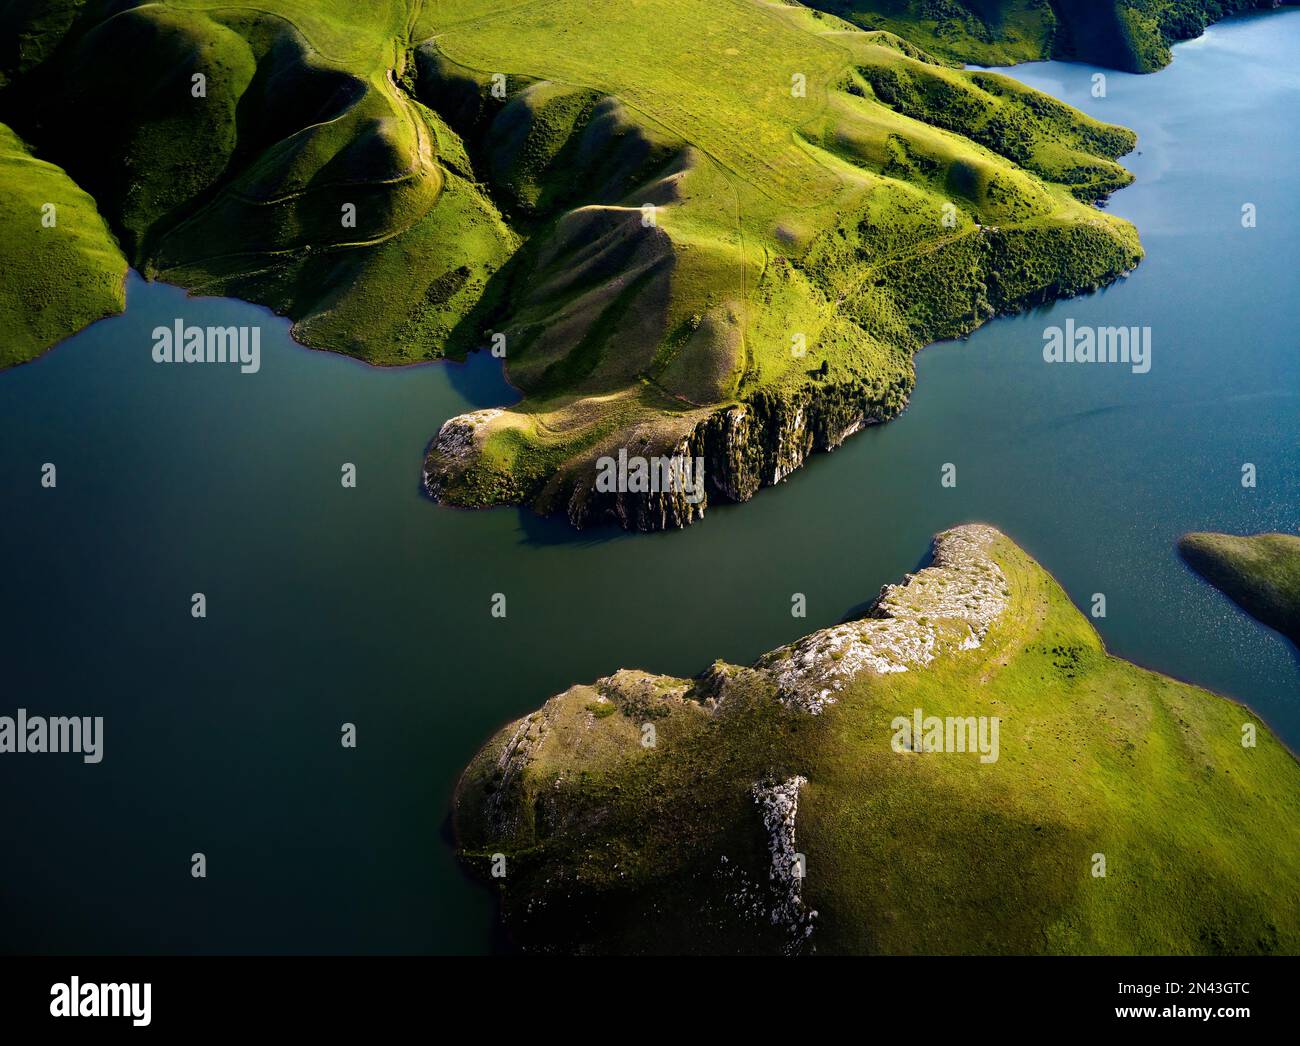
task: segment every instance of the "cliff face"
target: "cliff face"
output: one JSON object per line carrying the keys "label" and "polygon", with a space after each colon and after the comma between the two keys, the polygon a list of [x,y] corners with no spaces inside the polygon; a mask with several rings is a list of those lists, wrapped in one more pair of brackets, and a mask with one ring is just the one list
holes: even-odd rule
{"label": "cliff face", "polygon": [[993,527],[966,524],[936,538],[932,564],[883,589],[870,615],[823,628],[742,667],[718,661],[692,680],[627,669],[560,693],[489,740],[465,770],[456,792],[454,820],[461,857],[500,893],[505,926],[526,949],[563,952],[1096,953],[1288,952],[1300,947],[1300,920],[1291,901],[1300,883],[1300,815],[1294,801],[1300,765],[1247,708],[1108,656],[1091,626],[1044,570]]}
{"label": "cliff face", "polygon": [[587,477],[574,481],[567,505],[567,518],[577,528],[611,522],[629,529],[648,531],[682,527],[703,518],[709,502],[738,503],[750,500],[761,488],[781,482],[817,452],[831,451],[860,429],[896,416],[906,404],[906,389],[901,384],[890,388],[883,399],[862,385],[844,382],[810,385],[791,393],[761,392],[745,402],[717,410],[696,424],[686,439],[660,453],[703,463],[704,491],[698,501],[682,491],[600,493]]}
{"label": "cliff face", "polygon": [[[759,390],[734,403],[660,419],[609,440],[555,469],[541,469],[529,480],[522,468],[492,468],[488,444],[500,427],[513,421],[508,411],[482,410],[452,418],[442,426],[426,457],[423,482],[431,495],[454,504],[477,506],[510,501],[530,505],[541,514],[563,514],[575,528],[612,524],[641,532],[680,528],[701,520],[710,504],[746,502],[765,487],[782,482],[816,453],[832,451],[861,429],[896,418],[905,408],[916,381],[911,354],[930,341],[965,335],[996,315],[1010,314],[1051,300],[1092,292],[1129,272],[1141,259],[1141,248],[1096,228],[1082,227],[1063,235],[981,228],[972,245],[957,243],[945,248],[951,255],[970,255],[973,275],[951,312],[938,314],[898,336],[907,348],[898,350],[892,370],[858,379],[840,369],[828,377],[813,371],[796,387]],[[617,454],[701,463],[704,489],[598,489],[596,461]],[[898,297],[906,307],[943,277],[938,267],[934,272],[900,274]],[[843,303],[845,313],[872,308],[870,293]]]}
{"label": "cliff face", "polygon": [[[590,465],[557,478],[552,487],[523,497],[544,513],[562,511],[576,529],[611,523],[631,530],[648,531],[681,528],[702,519],[710,503],[738,503],[750,500],[760,489],[783,481],[815,453],[832,451],[859,430],[897,416],[906,405],[910,382],[891,385],[883,396],[872,386],[846,381],[809,385],[789,393],[762,391],[744,402],[715,410],[692,424],[687,433],[674,443],[631,442],[623,448],[634,455],[702,462],[704,487],[698,495],[684,490],[598,490]],[[497,410],[484,410],[452,418],[442,426],[426,458],[423,477],[426,490],[437,499],[473,474]]]}

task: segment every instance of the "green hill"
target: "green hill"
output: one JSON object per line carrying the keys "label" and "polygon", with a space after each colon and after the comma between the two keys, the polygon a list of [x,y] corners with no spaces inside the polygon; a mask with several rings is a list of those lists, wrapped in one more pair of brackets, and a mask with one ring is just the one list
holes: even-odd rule
{"label": "green hill", "polygon": [[[1043,569],[992,527],[964,526],[938,536],[933,565],[886,589],[870,616],[825,629],[743,667],[718,662],[694,680],[627,671],[566,691],[493,737],[467,768],[458,790],[454,817],[464,860],[500,891],[506,926],[522,945],[537,950],[622,952],[1015,953],[1292,953],[1299,952],[1300,764],[1247,708],[1108,655],[1090,624]],[[920,716],[920,734],[900,733]]]}
{"label": "green hill", "polygon": [[1294,0],[811,0],[810,5],[867,28],[892,31],[947,61],[999,66],[1049,58],[1087,62],[1132,72],[1153,72],[1169,63],[1172,43],[1201,35],[1208,25],[1232,14],[1275,7]]}
{"label": "green hill", "polygon": [[123,309],[126,262],[92,199],[55,166],[35,158],[11,129],[0,123],[0,284],[0,316],[5,336],[0,341],[0,368],[29,361],[68,333]]}
{"label": "green hill", "polygon": [[[45,157],[61,166],[96,198],[134,265],[146,273],[205,293],[230,294],[267,304],[295,320],[295,335],[309,345],[343,351],[377,363],[409,362],[464,350],[474,338],[455,338],[455,328],[483,299],[487,282],[518,244],[478,187],[444,160],[460,155],[460,144],[435,115],[412,101],[405,88],[410,13],[404,2],[329,3],[277,0],[257,10],[185,0],[143,4],[84,4],[62,38],[0,95],[0,106]],[[50,3],[18,4],[36,14]]]}
{"label": "green hill", "polygon": [[[246,297],[289,316],[300,341],[383,365],[459,355],[503,336],[509,378],[524,394],[516,407],[451,420],[435,440],[425,468],[428,489],[457,505],[528,503],[581,524],[609,520],[646,529],[690,523],[713,500],[744,500],[858,429],[899,413],[914,383],[912,356],[925,343],[966,333],[993,315],[1103,286],[1142,257],[1135,229],[1090,205],[1131,179],[1117,162],[1136,138],[998,75],[954,70],[893,34],[863,31],[818,11],[751,0],[586,0],[429,2],[268,0],[254,9],[198,0],[13,0],[0,16],[12,42],[0,51],[0,117],[93,197],[132,266],[198,292]],[[597,459],[622,451],[654,457],[685,453],[705,459],[706,499],[595,489]]]}
{"label": "green hill", "polygon": [[[889,34],[865,33],[805,9],[737,0],[669,0],[651,5],[558,1],[462,15],[417,50],[417,95],[446,116],[484,171],[494,197],[528,237],[509,274],[508,307],[495,329],[507,335],[509,377],[526,395],[517,407],[452,419],[434,442],[425,470],[428,488],[447,501],[473,506],[518,501],[566,514],[577,525],[608,520],[647,529],[690,523],[712,499],[744,500],[859,428],[901,411],[913,383],[912,354],[927,342],[965,333],[995,313],[1095,288],[1135,265],[1141,254],[1133,229],[1087,205],[1130,179],[1114,158],[1132,149],[1135,138],[1001,77],[953,71]],[[644,457],[684,454],[704,460],[707,500],[593,489],[594,463],[621,450]],[[683,40],[647,61],[647,40]],[[507,98],[492,102],[492,77],[503,77]],[[876,88],[888,81],[907,88],[888,96]]]}
{"label": "green hill", "polygon": [[1257,619],[1287,636],[1294,643],[1300,646],[1300,537],[1278,533],[1242,536],[1214,533],[1190,533],[1180,539],[1179,550],[1185,561],[1197,572]]}

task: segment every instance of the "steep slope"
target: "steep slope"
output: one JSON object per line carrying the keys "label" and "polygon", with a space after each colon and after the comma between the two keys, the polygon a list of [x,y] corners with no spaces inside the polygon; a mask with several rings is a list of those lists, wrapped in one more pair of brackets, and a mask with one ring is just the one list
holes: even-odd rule
{"label": "steep slope", "polygon": [[123,309],[126,261],[90,197],[81,190],[57,167],[33,157],[23,142],[6,126],[0,123],[0,263],[4,269],[0,285],[0,319],[5,331],[0,343],[0,368],[31,360],[68,333]]}
{"label": "steep slope", "polygon": [[1284,534],[1263,534],[1244,536],[1214,533],[1190,533],[1179,540],[1179,552],[1190,567],[1257,619],[1285,635],[1294,643],[1300,646],[1300,537]]}
{"label": "steep slope", "polygon": [[564,692],[493,737],[463,773],[454,817],[464,860],[501,892],[506,926],[524,947],[542,950],[613,952],[1024,953],[1248,953],[1300,951],[1300,922],[1294,902],[1300,883],[1300,764],[1245,707],[1112,657],[1054,580],[1009,540],[988,526],[962,526],[936,538],[933,564],[884,591],[869,616],[819,631],[744,668],[718,662],[694,680],[627,671]]}
{"label": "steep slope", "polygon": [[[376,363],[399,363],[465,351],[478,335],[477,325],[459,328],[488,298],[487,284],[519,243],[492,205],[454,165],[464,148],[440,120],[404,92],[409,11],[402,0],[351,5],[277,0],[258,9],[169,0],[165,3],[86,3],[56,46],[42,45],[44,58],[24,70],[0,97],[0,105],[44,157],[58,163],[95,197],[134,265],[146,273],[207,293],[231,294],[267,304],[295,320],[295,335],[310,345],[344,351]],[[50,5],[38,1],[18,5],[34,11]]]}

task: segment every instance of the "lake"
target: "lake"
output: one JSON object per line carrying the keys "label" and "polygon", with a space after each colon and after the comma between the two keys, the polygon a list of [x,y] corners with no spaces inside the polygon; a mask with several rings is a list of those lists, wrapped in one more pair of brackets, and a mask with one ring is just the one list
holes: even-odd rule
{"label": "lake", "polygon": [[[472,513],[434,505],[419,488],[423,450],[447,416],[514,398],[490,356],[386,371],[294,345],[285,322],[240,301],[198,298],[130,276],[127,312],[89,328],[34,363],[0,375],[0,485],[8,537],[1,552],[4,713],[104,716],[103,763],[85,766],[77,756],[13,756],[0,762],[6,844],[0,896],[7,952],[485,952],[495,947],[491,895],[461,875],[445,832],[449,799],[459,771],[489,734],[559,690],[627,666],[689,676],[719,657],[740,662],[838,619],[924,560],[932,533],[970,519],[997,524],[1048,567],[1083,609],[1103,592],[1108,616],[1096,622],[1112,652],[1248,702],[1293,748],[1300,747],[1300,666],[1294,649],[1185,570],[1173,550],[1178,535],[1192,529],[1297,531],[1300,490],[1300,304],[1297,274],[1300,10],[1229,21],[1177,49],[1173,66],[1150,77],[1106,71],[1106,97],[1092,97],[1093,67],[1048,62],[1020,67],[1012,75],[1140,135],[1139,152],[1124,160],[1138,177],[1109,207],[1139,225],[1148,257],[1133,275],[1103,293],[991,323],[966,340],[927,348],[918,359],[918,390],[902,418],[859,435],[745,506],[712,508],[703,524],[672,534],[581,533],[515,508]],[[193,324],[262,325],[262,369],[153,364],[151,331],[180,317]],[[1043,331],[1065,323],[1151,327],[1152,370],[1044,363]],[[794,592],[807,595],[808,619],[790,617]],[[192,853],[206,854],[207,879],[190,877]],[[57,465],[57,488],[40,487],[42,463]],[[341,724],[356,724],[358,747],[340,746]],[[507,618],[488,613],[496,592],[508,596]],[[940,487],[943,464],[957,465],[957,487]],[[207,618],[191,617],[191,595],[206,595]],[[340,485],[343,464],[357,466],[355,490]],[[1257,487],[1241,486],[1242,464],[1256,465]],[[1241,226],[1245,203],[1256,205],[1257,227]]]}

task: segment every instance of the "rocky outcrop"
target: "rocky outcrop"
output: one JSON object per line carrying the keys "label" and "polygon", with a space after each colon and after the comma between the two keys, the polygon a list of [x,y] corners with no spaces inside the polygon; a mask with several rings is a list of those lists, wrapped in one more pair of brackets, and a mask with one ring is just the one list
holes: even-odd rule
{"label": "rocky outcrop", "polygon": [[746,502],[764,487],[778,485],[816,453],[833,451],[854,433],[897,416],[906,405],[909,389],[897,384],[884,390],[849,382],[810,385],[786,393],[762,392],[746,401],[717,410],[696,425],[679,444],[657,452],[703,462],[704,495],[696,502],[678,492],[599,494],[586,476],[574,482],[565,513],[576,528],[613,523],[628,529],[647,531],[680,528],[702,519],[709,504]]}
{"label": "rocky outcrop", "polygon": [[424,486],[431,496],[438,498],[442,493],[448,480],[464,471],[476,460],[481,451],[491,421],[502,413],[500,409],[489,408],[452,417],[442,425],[427,453],[424,472]]}
{"label": "rocky outcrop", "polygon": [[835,694],[863,671],[889,674],[926,666],[944,651],[978,649],[991,626],[1009,605],[1007,579],[988,551],[1000,532],[984,525],[966,525],[948,531],[935,538],[933,565],[907,577],[902,585],[885,585],[869,616],[822,630],[767,655],[755,667],[771,675],[786,706],[816,715],[835,702]]}
{"label": "rocky outcrop", "polygon": [[[702,463],[704,488],[699,497],[683,490],[599,491],[595,479],[595,458],[556,483],[567,488],[567,497],[536,490],[528,499],[542,512],[556,505],[576,528],[614,524],[629,530],[650,531],[681,528],[702,519],[709,504],[748,502],[761,488],[782,482],[817,452],[831,452],[860,429],[895,418],[905,407],[911,383],[884,386],[845,381],[812,383],[787,392],[762,391],[742,402],[717,409],[693,424],[678,441],[628,438],[619,448],[634,456],[675,458]],[[435,499],[472,477],[492,421],[503,412],[491,408],[456,416],[445,422],[430,447],[424,466],[424,487]]]}
{"label": "rocky outcrop", "polygon": [[747,502],[763,487],[781,482],[806,462],[811,453],[834,450],[849,436],[867,426],[895,417],[905,407],[910,386],[895,385],[882,389],[851,382],[826,383],[814,382],[787,393],[761,392],[745,402],[719,410],[697,426],[690,443],[705,460],[706,487],[720,501]]}
{"label": "rocky outcrop", "polygon": [[[707,462],[700,460],[705,482],[697,492],[690,483],[652,491],[619,490],[602,492],[588,474],[572,485],[564,512],[572,525],[579,528],[601,523],[614,523],[628,530],[651,531],[681,528],[703,518],[708,502]],[[629,454],[649,459],[662,456],[691,468],[700,456],[699,445],[693,434],[674,444],[666,446],[652,442],[638,443],[633,441],[627,449]]]}
{"label": "rocky outcrop", "polygon": [[802,855],[798,853],[795,841],[795,826],[800,788],[808,782],[805,777],[797,775],[781,783],[755,785],[751,793],[760,811],[768,840],[771,863],[769,876],[775,899],[768,913],[772,924],[787,933],[790,939],[785,951],[792,953],[812,934],[817,912],[808,908],[803,901],[802,888],[805,872]]}
{"label": "rocky outcrop", "polygon": [[518,828],[517,813],[504,799],[512,794],[512,787],[527,767],[550,733],[551,727],[546,707],[518,721],[497,756],[494,773],[498,788],[487,798],[485,813],[486,821],[503,837],[511,834]]}

